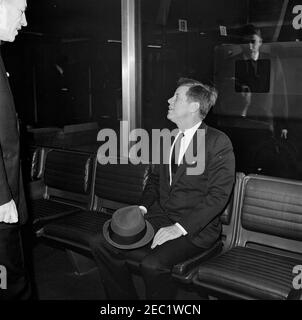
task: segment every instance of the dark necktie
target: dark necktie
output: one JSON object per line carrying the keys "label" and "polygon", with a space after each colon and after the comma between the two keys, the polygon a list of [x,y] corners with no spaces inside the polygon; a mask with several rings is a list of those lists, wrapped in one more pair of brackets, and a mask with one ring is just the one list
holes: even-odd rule
{"label": "dark necktie", "polygon": [[249,60],[249,65],[250,73],[253,77],[257,77],[258,75],[257,61],[256,61],[252,59]]}
{"label": "dark necktie", "polygon": [[180,149],[182,138],[184,137],[184,133],[182,131],[177,138],[174,145],[172,152],[171,159],[171,163],[172,179],[177,170],[178,166],[178,161]]}

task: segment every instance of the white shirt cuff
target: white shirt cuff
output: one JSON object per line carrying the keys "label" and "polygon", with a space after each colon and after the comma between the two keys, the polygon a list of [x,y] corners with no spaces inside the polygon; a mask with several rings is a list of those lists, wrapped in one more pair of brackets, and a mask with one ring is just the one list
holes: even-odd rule
{"label": "white shirt cuff", "polygon": [[13,199],[8,202],[2,205],[0,205],[0,222],[9,223],[14,223],[18,222],[18,214],[16,206],[14,201]]}
{"label": "white shirt cuff", "polygon": [[187,231],[178,223],[175,223],[175,225],[179,228],[181,228],[179,229],[183,232],[182,233],[184,236],[187,235]]}
{"label": "white shirt cuff", "polygon": [[146,207],[142,206],[139,206],[139,208],[143,213],[144,216],[147,212],[147,211]]}

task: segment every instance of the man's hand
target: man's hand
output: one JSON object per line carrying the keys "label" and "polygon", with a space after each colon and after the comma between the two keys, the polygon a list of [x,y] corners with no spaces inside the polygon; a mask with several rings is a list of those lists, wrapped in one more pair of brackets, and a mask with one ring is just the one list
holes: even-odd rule
{"label": "man's hand", "polygon": [[11,200],[11,201],[5,204],[0,206],[0,222],[9,223],[14,223],[18,222],[18,215],[16,206],[14,200]]}
{"label": "man's hand", "polygon": [[147,213],[147,209],[143,206],[139,206],[139,208],[143,216]]}
{"label": "man's hand", "polygon": [[174,225],[171,225],[171,226],[160,228],[156,234],[155,234],[151,247],[151,249],[154,249],[157,245],[161,245],[166,242],[170,240],[172,240],[178,238],[183,235],[182,231],[181,230],[178,226]]}
{"label": "man's hand", "polygon": [[288,131],[287,129],[282,129],[281,132],[281,138],[287,139]]}

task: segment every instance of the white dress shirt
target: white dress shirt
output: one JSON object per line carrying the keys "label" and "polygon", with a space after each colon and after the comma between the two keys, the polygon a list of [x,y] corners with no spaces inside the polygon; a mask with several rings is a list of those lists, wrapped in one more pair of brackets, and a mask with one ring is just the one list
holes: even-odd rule
{"label": "white dress shirt", "polygon": [[[202,122],[201,121],[192,127],[188,129],[187,129],[183,132],[184,136],[181,141],[179,155],[177,162],[179,166],[180,165],[182,161],[184,155],[195,133],[200,126]],[[171,161],[172,153],[174,146],[175,143],[177,139],[181,133],[181,131],[179,131],[179,132],[175,138],[170,150],[169,161],[169,168],[170,186],[172,183],[172,174]]]}

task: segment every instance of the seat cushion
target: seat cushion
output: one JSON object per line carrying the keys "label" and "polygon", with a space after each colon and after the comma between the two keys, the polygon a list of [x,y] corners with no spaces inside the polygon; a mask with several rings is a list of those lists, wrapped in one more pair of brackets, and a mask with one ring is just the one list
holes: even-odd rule
{"label": "seat cushion", "polygon": [[33,200],[29,205],[29,208],[31,212],[31,216],[33,217],[33,223],[35,224],[39,222],[45,221],[49,221],[49,220],[58,218],[75,212],[79,211],[80,209],[76,207],[66,204],[53,201],[44,199]]}
{"label": "seat cushion", "polygon": [[98,213],[93,211],[86,211],[82,210],[74,214],[67,216],[52,222],[44,226],[42,236],[56,239],[56,241],[64,243],[64,242],[72,244],[89,249],[90,238],[91,239],[97,236],[102,230],[103,225],[106,220],[110,219],[110,215],[102,213]]}
{"label": "seat cushion", "polygon": [[[42,237],[56,241],[57,244],[67,245],[76,250],[80,250],[82,253],[91,254],[90,243],[95,240],[102,231],[104,222],[111,218],[110,214],[101,213],[93,211],[86,211],[82,210],[74,214],[56,220],[44,226],[39,235]],[[146,248],[142,248],[139,250],[129,250],[127,254],[127,261],[132,269],[134,270],[138,269],[139,264],[138,263],[146,253]]]}
{"label": "seat cushion", "polygon": [[206,287],[222,293],[226,293],[238,298],[255,299],[286,299],[288,294],[292,288],[292,284],[293,276],[292,271],[294,266],[301,263],[301,261],[291,258],[250,248],[240,247],[236,247],[223,254],[214,258],[201,265],[198,272],[198,276],[194,280],[194,284]]}

